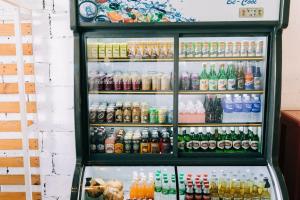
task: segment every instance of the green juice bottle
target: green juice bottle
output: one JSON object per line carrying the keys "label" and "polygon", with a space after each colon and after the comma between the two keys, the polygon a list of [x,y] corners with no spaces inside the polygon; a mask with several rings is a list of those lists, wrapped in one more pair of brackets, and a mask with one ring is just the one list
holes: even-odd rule
{"label": "green juice bottle", "polygon": [[236,70],[234,68],[233,64],[229,64],[227,69],[228,73],[227,88],[229,90],[236,90],[237,88],[237,79]]}
{"label": "green juice bottle", "polygon": [[212,91],[216,91],[218,88],[218,77],[215,70],[215,64],[211,64],[210,68],[209,79],[209,90]]}
{"label": "green juice bottle", "polygon": [[200,75],[200,90],[203,91],[207,91],[209,88],[209,74],[207,72],[207,65],[205,62],[202,66],[203,69]]}
{"label": "green juice bottle", "polygon": [[224,64],[221,64],[220,67],[218,77],[218,90],[223,91],[227,89],[227,76],[224,68]]}

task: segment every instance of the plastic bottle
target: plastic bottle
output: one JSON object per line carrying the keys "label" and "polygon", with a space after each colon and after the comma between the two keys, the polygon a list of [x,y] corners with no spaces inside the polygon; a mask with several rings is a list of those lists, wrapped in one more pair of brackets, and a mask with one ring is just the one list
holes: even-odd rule
{"label": "plastic bottle", "polygon": [[261,120],[261,101],[259,97],[260,96],[255,95],[252,95],[252,104],[253,102],[252,107],[251,114],[252,118],[251,116],[253,122],[260,122]]}
{"label": "plastic bottle", "polygon": [[245,90],[253,90],[254,88],[254,78],[251,65],[249,65],[248,64],[247,69],[245,76]]}
{"label": "plastic bottle", "polygon": [[179,200],[185,200],[185,186],[183,178],[180,180],[179,181]]}
{"label": "plastic bottle", "polygon": [[245,119],[242,112],[243,110],[243,105],[241,96],[236,94],[235,96],[234,94],[234,102],[235,122],[240,122],[247,121],[247,119]]}
{"label": "plastic bottle", "polygon": [[169,189],[170,191],[169,183],[167,179],[164,179],[162,185],[162,198],[160,199],[169,200]]}
{"label": "plastic bottle", "polygon": [[223,121],[224,123],[233,122],[235,121],[234,115],[233,111],[234,113],[234,105],[232,100],[231,95],[226,95],[224,100],[222,101],[224,101],[223,105],[224,103],[223,110]]}
{"label": "plastic bottle", "polygon": [[243,97],[243,113],[244,119],[250,122],[251,120],[251,116],[252,104],[253,106],[250,96],[248,94],[244,94]]}

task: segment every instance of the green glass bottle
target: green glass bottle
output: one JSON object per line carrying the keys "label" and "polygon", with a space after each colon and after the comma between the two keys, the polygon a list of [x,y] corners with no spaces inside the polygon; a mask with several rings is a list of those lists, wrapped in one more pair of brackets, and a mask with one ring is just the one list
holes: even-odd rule
{"label": "green glass bottle", "polygon": [[250,144],[249,141],[248,127],[244,127],[243,134],[241,134],[241,139],[242,151],[246,152],[249,151]]}
{"label": "green glass bottle", "polygon": [[218,77],[218,90],[223,91],[227,89],[227,76],[225,71],[224,64],[221,64],[220,67]]}
{"label": "green glass bottle", "polygon": [[209,88],[209,76],[207,72],[207,64],[205,63],[203,63],[202,67],[203,69],[200,75],[200,90],[203,91],[207,91]]}
{"label": "green glass bottle", "polygon": [[184,137],[186,134],[186,130],[187,129],[183,128],[178,132],[178,148],[180,152],[183,152],[185,149],[185,142]]}
{"label": "green glass bottle", "polygon": [[208,139],[209,147],[209,151],[211,152],[215,152],[216,150],[217,143],[217,139],[215,131],[211,130],[211,127],[207,127],[207,133],[209,140]]}
{"label": "green glass bottle", "polygon": [[227,89],[230,90],[236,90],[237,88],[237,79],[236,70],[234,68],[233,64],[229,64],[231,65],[228,65],[227,72],[228,70],[228,76]]}
{"label": "green glass bottle", "polygon": [[209,140],[208,135],[206,131],[204,131],[201,137],[201,151],[206,152],[210,149],[208,149],[209,147],[209,143],[208,142]]}
{"label": "green glass bottle", "polygon": [[193,152],[198,152],[200,149],[200,136],[198,131],[197,133],[195,127],[191,127],[190,130],[192,136]]}
{"label": "green glass bottle", "polygon": [[217,144],[217,146],[216,151],[219,152],[224,152],[225,143],[226,129],[224,126],[221,131],[221,128],[218,129]]}
{"label": "green glass bottle", "polygon": [[250,143],[251,151],[256,152],[258,152],[259,146],[259,137],[257,133],[257,129],[253,131],[253,134],[251,138],[250,139]]}
{"label": "green glass bottle", "polygon": [[214,91],[218,89],[218,77],[215,70],[215,64],[211,64],[210,68],[209,79],[209,89],[210,91]]}
{"label": "green glass bottle", "polygon": [[225,152],[233,152],[232,145],[232,138],[234,134],[234,127],[231,127],[229,132],[228,130],[225,138],[225,149],[224,147]]}
{"label": "green glass bottle", "polygon": [[184,135],[185,147],[185,151],[188,152],[192,152],[193,150],[193,145],[192,136],[190,132],[188,132]]}
{"label": "green glass bottle", "polygon": [[241,150],[241,135],[238,127],[235,127],[235,130],[233,136],[233,144],[232,142],[234,152],[240,152]]}

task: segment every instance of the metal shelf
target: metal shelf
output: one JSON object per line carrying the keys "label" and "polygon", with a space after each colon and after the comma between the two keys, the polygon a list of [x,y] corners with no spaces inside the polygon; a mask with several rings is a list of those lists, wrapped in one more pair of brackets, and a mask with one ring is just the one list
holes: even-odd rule
{"label": "metal shelf", "polygon": [[174,59],[172,58],[166,58],[150,59],[136,59],[132,58],[134,59],[128,58],[101,58],[97,59],[88,59],[88,62],[174,62]]}
{"label": "metal shelf", "polygon": [[110,95],[121,94],[129,94],[136,95],[140,94],[149,95],[172,95],[173,93],[173,91],[90,91],[89,94],[104,94],[108,95],[112,94]]}
{"label": "metal shelf", "polygon": [[99,127],[99,126],[102,127],[100,126],[107,127],[171,127],[174,125],[172,124],[143,124],[127,123],[98,123],[96,124],[90,124],[90,126]]}
{"label": "metal shelf", "polygon": [[265,92],[262,90],[233,90],[217,91],[206,91],[190,90],[180,90],[179,93],[180,94],[192,95],[197,94],[262,94]]}
{"label": "metal shelf", "polygon": [[263,61],[264,59],[264,57],[189,57],[182,57],[178,59],[180,60],[178,61],[183,62],[189,62],[206,61]]}
{"label": "metal shelf", "polygon": [[232,127],[239,126],[246,126],[257,127],[262,126],[262,123],[179,123],[178,126],[181,127],[221,127],[219,126],[224,127],[229,127],[234,126]]}

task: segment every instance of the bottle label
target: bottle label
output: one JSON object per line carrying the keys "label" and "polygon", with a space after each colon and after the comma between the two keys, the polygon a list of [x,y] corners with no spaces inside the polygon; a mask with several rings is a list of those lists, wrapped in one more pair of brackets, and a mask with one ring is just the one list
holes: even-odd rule
{"label": "bottle label", "polygon": [[108,112],[107,115],[106,119],[108,123],[112,123],[114,120],[114,112]]}
{"label": "bottle label", "polygon": [[256,112],[257,113],[261,111],[261,104],[259,103],[253,103],[252,112]]}
{"label": "bottle label", "polygon": [[254,77],[254,89],[256,90],[260,90],[261,88],[261,78],[259,77]]}
{"label": "bottle label", "polygon": [[232,141],[228,140],[225,140],[225,149],[231,149],[232,147]]}
{"label": "bottle label", "polygon": [[208,149],[209,145],[208,141],[201,141],[201,149],[206,150]]}
{"label": "bottle label", "polygon": [[237,83],[237,89],[239,90],[243,90],[245,86],[245,82],[244,78],[238,78]]}
{"label": "bottle label", "polygon": [[250,140],[243,140],[242,143],[242,148],[246,150],[249,149],[250,146],[249,141]]}
{"label": "bottle label", "polygon": [[121,143],[116,143],[114,149],[115,147],[115,153],[123,153],[124,147],[125,146]]}
{"label": "bottle label", "polygon": [[104,152],[105,148],[104,144],[97,144],[96,148],[98,152]]}
{"label": "bottle label", "polygon": [[192,149],[193,147],[193,141],[190,141],[186,143],[186,148],[188,149]]}
{"label": "bottle label", "polygon": [[195,150],[199,149],[201,144],[200,145],[200,141],[194,140],[193,141],[193,149]]}
{"label": "bottle label", "polygon": [[236,90],[236,80],[234,79],[228,79],[228,90]]}
{"label": "bottle label", "polygon": [[212,79],[210,80],[209,81],[209,90],[217,90],[218,89],[217,84],[218,86],[218,81],[213,79]]}
{"label": "bottle label", "polygon": [[241,141],[240,140],[236,140],[234,141],[233,142],[233,148],[239,150],[241,147]]}
{"label": "bottle label", "polygon": [[151,153],[159,153],[160,152],[159,148],[159,144],[154,142],[155,143],[151,143]]}
{"label": "bottle label", "polygon": [[219,79],[218,82],[218,90],[226,90],[227,83],[227,79]]}
{"label": "bottle label", "polygon": [[223,140],[219,141],[217,141],[217,148],[220,149],[224,149],[225,145],[225,141]]}
{"label": "bottle label", "polygon": [[208,79],[200,79],[200,90],[208,90],[209,88],[209,83]]}
{"label": "bottle label", "polygon": [[99,122],[104,122],[105,120],[105,111],[102,111],[98,112],[98,113],[97,117]]}
{"label": "bottle label", "polygon": [[89,116],[90,122],[95,123],[97,120],[96,121],[97,113],[93,111],[90,111]]}
{"label": "bottle label", "polygon": [[245,88],[246,90],[250,90],[254,88],[254,81],[252,76],[246,76],[245,81]]}
{"label": "bottle label", "polygon": [[250,142],[251,148],[251,149],[256,150],[254,151],[258,150],[258,141],[252,141]]}
{"label": "bottle label", "polygon": [[106,144],[105,147],[105,153],[114,153],[114,144]]}
{"label": "bottle label", "polygon": [[217,143],[215,140],[209,140],[209,149],[213,150],[216,149]]}
{"label": "bottle label", "polygon": [[118,115],[116,113],[115,120],[117,122],[122,122],[123,120],[123,115],[122,114]]}
{"label": "bottle label", "polygon": [[149,153],[149,143],[141,143],[140,145],[140,149],[141,153]]}
{"label": "bottle label", "polygon": [[183,141],[179,142],[178,143],[178,149],[183,150],[184,150],[185,146],[185,142]]}

